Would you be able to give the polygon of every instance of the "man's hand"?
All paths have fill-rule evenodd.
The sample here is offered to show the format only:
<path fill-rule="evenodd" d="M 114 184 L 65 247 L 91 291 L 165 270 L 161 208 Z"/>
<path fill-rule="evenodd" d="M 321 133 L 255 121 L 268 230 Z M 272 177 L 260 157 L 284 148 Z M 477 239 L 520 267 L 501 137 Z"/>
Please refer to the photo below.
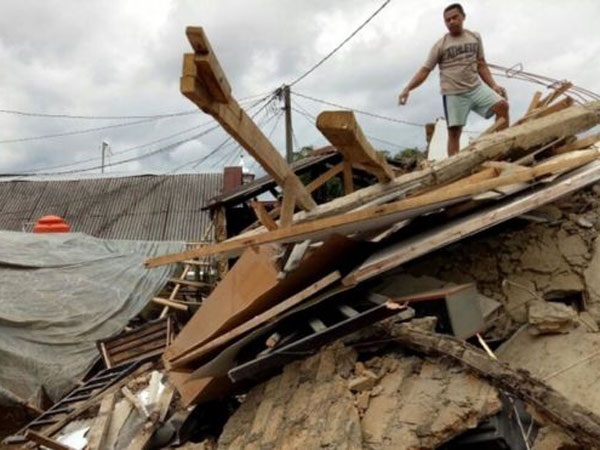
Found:
<path fill-rule="evenodd" d="M 399 96 L 399 100 L 398 101 L 399 105 L 405 105 L 407 102 L 409 95 L 409 93 L 410 91 L 406 89 L 405 88 Z"/>
<path fill-rule="evenodd" d="M 493 90 L 505 99 L 507 100 L 507 93 L 505 88 L 501 86 L 497 85 L 496 84 L 493 88 Z"/>

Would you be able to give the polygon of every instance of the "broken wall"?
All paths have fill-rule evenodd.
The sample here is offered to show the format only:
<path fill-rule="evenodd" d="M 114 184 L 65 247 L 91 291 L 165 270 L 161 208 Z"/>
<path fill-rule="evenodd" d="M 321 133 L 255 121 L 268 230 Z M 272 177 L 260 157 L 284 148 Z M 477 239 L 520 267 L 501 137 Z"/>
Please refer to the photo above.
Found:
<path fill-rule="evenodd" d="M 600 320 L 600 241 L 597 236 L 600 225 L 600 184 L 537 210 L 533 218 L 536 222 L 512 222 L 492 229 L 470 239 L 448 247 L 404 266 L 403 270 L 413 275 L 434 277 L 457 284 L 475 282 L 481 293 L 502 303 L 513 324 L 527 322 L 528 305 L 542 301 L 560 301 L 571 304 L 575 309 L 587 310 L 596 321 Z"/>

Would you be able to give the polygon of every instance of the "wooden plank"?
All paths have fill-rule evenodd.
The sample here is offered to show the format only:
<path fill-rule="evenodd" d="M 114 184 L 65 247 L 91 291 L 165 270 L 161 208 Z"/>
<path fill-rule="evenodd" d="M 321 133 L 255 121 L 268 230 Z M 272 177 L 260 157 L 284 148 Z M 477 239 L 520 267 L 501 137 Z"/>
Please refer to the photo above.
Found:
<path fill-rule="evenodd" d="M 164 338 L 160 340 L 147 343 L 136 347 L 132 349 L 128 350 L 112 355 L 112 362 L 116 365 L 125 361 L 132 360 L 140 359 L 147 353 L 157 350 L 162 349 L 166 347 L 166 333 Z"/>
<path fill-rule="evenodd" d="M 144 450 L 150 441 L 154 433 L 158 428 L 164 422 L 174 395 L 174 388 L 170 385 L 165 387 L 162 393 L 157 406 L 156 415 L 153 413 L 154 419 L 145 424 L 127 447 L 127 450 Z"/>
<path fill-rule="evenodd" d="M 106 440 L 106 448 L 110 450 L 114 448 L 122 428 L 133 409 L 133 405 L 125 399 L 124 399 L 116 404 L 116 405 L 110 422 Z"/>
<path fill-rule="evenodd" d="M 259 298 L 275 287 L 278 283 L 277 276 L 279 269 L 275 263 L 274 258 L 276 250 L 270 247 L 263 247 L 256 250 L 252 249 L 248 250 L 242 255 L 209 296 L 204 300 L 203 305 L 194 315 L 176 337 L 171 345 L 165 352 L 164 360 L 166 361 L 193 346 L 211 339 L 235 320 L 237 315 L 242 315 Z"/>
<path fill-rule="evenodd" d="M 499 207 L 493 206 L 460 219 L 456 220 L 392 245 L 385 249 L 375 253 L 357 269 L 345 277 L 343 281 L 344 285 L 352 286 L 393 269 L 409 261 L 496 225 L 544 205 L 595 182 L 600 180 L 600 161 L 593 161 L 563 179 L 506 203 Z"/>
<path fill-rule="evenodd" d="M 150 324 L 146 324 L 139 328 L 130 331 L 102 341 L 106 346 L 109 351 L 121 345 L 157 332 L 166 328 L 166 320 L 163 319 Z"/>
<path fill-rule="evenodd" d="M 515 125 L 520 125 L 529 121 L 533 119 L 537 119 L 542 118 L 566 109 L 570 107 L 574 104 L 574 100 L 570 97 L 566 97 L 566 98 L 552 105 L 544 107 L 540 107 L 516 122 Z"/>
<path fill-rule="evenodd" d="M 292 242 L 309 238 L 324 232 L 328 234 L 356 231 L 359 224 L 364 224 L 367 228 L 371 224 L 380 224 L 379 219 L 387 217 L 391 222 L 400 213 L 428 205 L 433 205 L 456 198 L 478 194 L 498 187 L 516 183 L 530 181 L 537 177 L 580 166 L 594 159 L 599 155 L 594 149 L 561 155 L 561 159 L 555 158 L 532 168 L 467 185 L 462 185 L 451 187 L 444 187 L 434 191 L 414 197 L 392 203 L 299 224 L 285 229 L 280 229 L 247 238 L 233 239 L 213 246 L 182 253 L 164 256 L 149 260 L 145 263 L 150 267 L 176 262 L 192 257 L 234 252 L 250 247 L 269 243 L 284 242 Z"/>
<path fill-rule="evenodd" d="M 192 101 L 205 112 L 213 116 L 229 134 L 261 164 L 266 171 L 282 188 L 286 179 L 290 179 L 296 193 L 296 201 L 299 206 L 307 210 L 314 208 L 316 204 L 299 179 L 287 164 L 283 157 L 264 134 L 230 94 L 226 78 L 213 52 L 202 28 L 198 27 L 187 27 L 186 34 L 196 52 L 194 60 L 198 72 L 197 76 L 188 75 L 189 70 L 183 72 L 180 82 L 181 93 Z M 184 56 L 184 66 L 186 61 Z"/>
<path fill-rule="evenodd" d="M 173 368 L 180 368 L 196 360 L 236 338 L 256 328 L 260 325 L 282 313 L 294 307 L 313 295 L 341 279 L 341 274 L 337 271 L 331 273 L 294 295 L 237 327 L 213 340 L 203 345 L 191 348 L 186 352 L 174 359 L 169 361 Z"/>
<path fill-rule="evenodd" d="M 28 440 L 53 450 L 73 450 L 73 448 L 66 445 L 60 443 L 42 434 L 28 429 L 24 437 Z"/>
<path fill-rule="evenodd" d="M 196 53 L 203 54 L 207 54 L 213 52 L 209 41 L 202 27 L 188 26 L 186 29 L 186 35 L 192 47 Z"/>
<path fill-rule="evenodd" d="M 347 195 L 354 192 L 354 185 L 353 178 L 352 165 L 349 161 L 344 161 L 343 166 L 343 178 L 344 190 L 344 194 Z"/>
<path fill-rule="evenodd" d="M 141 345 L 159 340 L 164 343 L 166 339 L 167 332 L 166 325 L 161 329 L 157 330 L 150 334 L 145 335 L 138 338 L 132 339 L 110 349 L 111 356 L 113 356 L 124 351 L 137 348 Z"/>
<path fill-rule="evenodd" d="M 182 311 L 186 311 L 189 309 L 187 305 L 179 303 L 175 301 L 166 299 L 159 297 L 153 297 L 152 300 L 153 302 L 170 308 L 177 309 Z"/>
<path fill-rule="evenodd" d="M 542 92 L 540 91 L 536 91 L 533 97 L 527 110 L 525 115 L 529 114 L 538 107 L 539 103 L 540 100 L 542 96 Z"/>
<path fill-rule="evenodd" d="M 593 145 L 600 140 L 600 133 L 596 133 L 585 138 L 578 139 L 572 143 L 564 145 L 552 151 L 554 155 L 562 154 L 576 150 L 584 149 Z"/>
<path fill-rule="evenodd" d="M 142 417 L 149 418 L 150 415 L 145 406 L 141 402 L 126 386 L 121 388 L 121 391 L 124 396 L 136 409 Z"/>
<path fill-rule="evenodd" d="M 105 444 L 110 423 L 115 402 L 115 393 L 107 395 L 103 398 L 100 404 L 100 408 L 95 420 L 87 436 L 88 438 L 88 443 L 87 450 L 103 450 Z"/>
<path fill-rule="evenodd" d="M 194 60 L 197 70 L 197 76 L 201 78 L 207 90 L 215 102 L 227 103 L 231 95 L 231 88 L 225 75 L 213 52 L 209 52 L 208 54 L 196 54 Z"/>
<path fill-rule="evenodd" d="M 343 162 L 334 166 L 330 169 L 313 180 L 306 186 L 307 192 L 311 193 L 326 183 L 331 179 L 340 173 L 341 173 L 344 168 L 344 164 Z"/>
<path fill-rule="evenodd" d="M 455 181 L 469 175 L 485 161 L 508 158 L 516 152 L 521 155 L 524 150 L 535 149 L 557 138 L 577 134 L 592 127 L 600 122 L 600 100 L 581 106 L 573 106 L 563 111 L 516 126 L 511 127 L 475 141 L 457 155 L 435 163 L 429 167 L 402 175 L 387 183 L 381 183 L 360 189 L 351 194 L 320 205 L 310 212 L 301 211 L 295 214 L 293 223 L 299 223 L 344 212 L 361 207 L 367 204 L 380 204 L 419 193 L 431 188 Z M 251 231 L 237 237 L 249 237 L 263 231 L 259 229 Z"/>
<path fill-rule="evenodd" d="M 284 187 L 282 204 L 281 208 L 280 217 L 280 227 L 289 227 L 291 224 L 293 219 L 295 203 L 295 199 L 296 193 L 292 183 L 290 183 L 290 180 L 286 180 Z"/>
<path fill-rule="evenodd" d="M 362 164 L 365 169 L 374 174 L 383 181 L 389 181 L 395 177 L 392 167 L 388 164 L 384 157 L 376 151 L 365 136 L 352 111 L 323 111 L 317 118 L 316 126 L 321 132 L 338 150 L 343 155 L 345 162 Z"/>
<path fill-rule="evenodd" d="M 573 86 L 571 82 L 567 82 L 563 83 L 556 89 L 539 102 L 539 107 L 542 108 L 549 106 L 551 103 L 561 95 L 565 93 Z"/>
<path fill-rule="evenodd" d="M 277 224 L 269 214 L 264 206 L 264 204 L 257 200 L 253 199 L 249 202 L 256 215 L 259 221 L 263 226 L 269 230 L 274 230 L 278 228 Z"/>

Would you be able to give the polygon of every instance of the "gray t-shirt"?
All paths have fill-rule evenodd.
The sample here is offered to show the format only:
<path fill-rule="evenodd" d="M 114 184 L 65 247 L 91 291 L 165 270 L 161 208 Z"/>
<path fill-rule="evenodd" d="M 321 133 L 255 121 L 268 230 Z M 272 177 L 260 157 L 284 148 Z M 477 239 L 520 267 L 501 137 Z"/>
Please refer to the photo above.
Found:
<path fill-rule="evenodd" d="M 484 59 L 483 47 L 480 34 L 464 29 L 460 36 L 453 36 L 448 33 L 433 46 L 423 66 L 431 70 L 438 64 L 440 68 L 440 82 L 442 94 L 456 94 L 470 91 L 482 84 L 478 74 L 478 60 Z"/>

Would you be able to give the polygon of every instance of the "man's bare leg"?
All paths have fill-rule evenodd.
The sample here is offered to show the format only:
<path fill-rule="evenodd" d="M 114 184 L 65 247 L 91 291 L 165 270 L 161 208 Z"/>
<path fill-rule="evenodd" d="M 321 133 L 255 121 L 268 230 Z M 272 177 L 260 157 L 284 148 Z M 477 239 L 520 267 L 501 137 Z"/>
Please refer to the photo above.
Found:
<path fill-rule="evenodd" d="M 506 100 L 502 100 L 491 106 L 490 110 L 495 113 L 496 117 L 496 121 L 503 119 L 505 120 L 504 124 L 497 129 L 500 130 L 507 128 L 509 125 L 509 105 Z"/>
<path fill-rule="evenodd" d="M 460 138 L 462 130 L 461 126 L 448 127 L 448 142 L 447 149 L 449 158 L 450 157 L 459 153 L 460 147 Z"/>

